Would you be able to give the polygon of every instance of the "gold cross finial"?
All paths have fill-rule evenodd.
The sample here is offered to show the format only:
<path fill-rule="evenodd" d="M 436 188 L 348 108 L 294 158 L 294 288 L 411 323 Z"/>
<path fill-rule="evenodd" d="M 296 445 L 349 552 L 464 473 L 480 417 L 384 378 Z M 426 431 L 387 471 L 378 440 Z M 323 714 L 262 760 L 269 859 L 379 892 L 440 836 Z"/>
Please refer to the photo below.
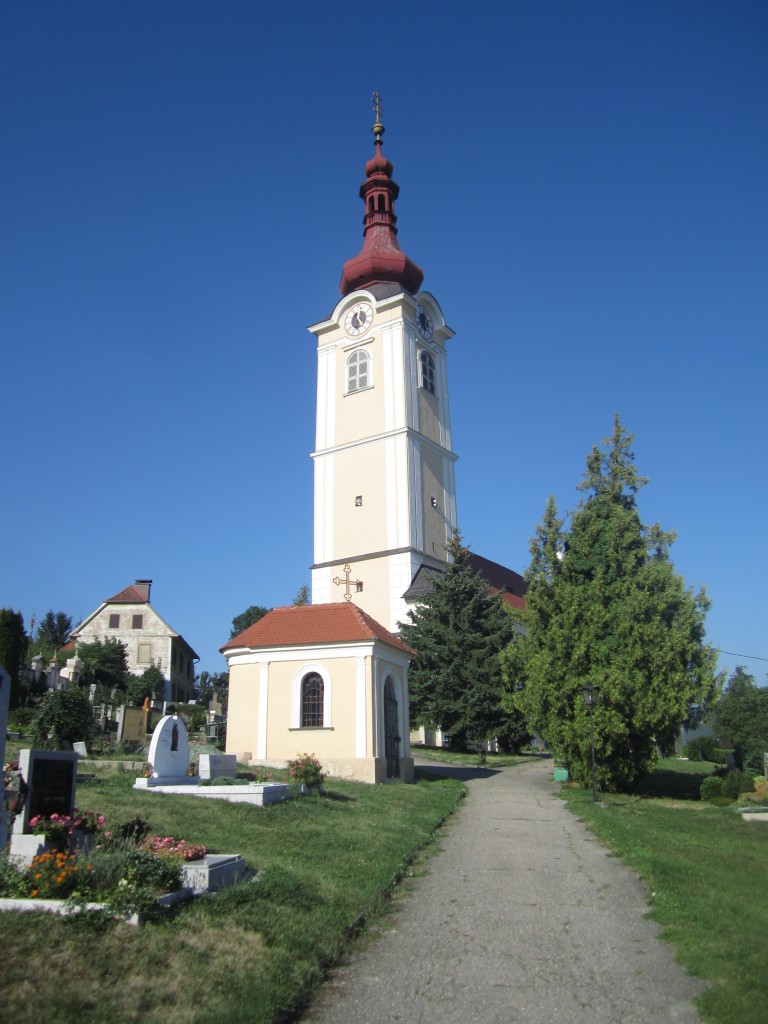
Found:
<path fill-rule="evenodd" d="M 383 123 L 381 123 L 381 114 L 383 109 L 383 105 L 380 94 L 378 90 L 374 90 L 371 99 L 376 119 L 374 124 L 372 130 L 376 138 L 376 144 L 381 144 L 381 138 L 385 129 Z"/>
<path fill-rule="evenodd" d="M 351 580 L 351 568 L 349 564 L 346 564 L 343 569 L 346 577 L 342 578 L 337 576 L 333 579 L 333 583 L 338 586 L 345 585 L 345 592 L 344 597 L 347 602 L 351 601 L 351 587 L 354 586 L 357 592 L 362 592 L 364 583 L 360 580 Z"/>

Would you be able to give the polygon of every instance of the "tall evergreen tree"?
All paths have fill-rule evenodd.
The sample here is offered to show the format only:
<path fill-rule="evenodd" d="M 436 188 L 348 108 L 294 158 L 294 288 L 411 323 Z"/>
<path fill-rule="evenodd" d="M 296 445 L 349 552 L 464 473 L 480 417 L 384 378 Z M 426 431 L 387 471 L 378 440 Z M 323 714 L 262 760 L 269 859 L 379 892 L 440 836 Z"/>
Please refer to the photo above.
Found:
<path fill-rule="evenodd" d="M 49 610 L 44 616 L 37 629 L 33 640 L 30 645 L 29 654 L 39 654 L 48 659 L 52 658 L 60 648 L 66 644 L 72 630 L 72 618 L 63 611 L 56 612 Z"/>
<path fill-rule="evenodd" d="M 0 662 L 7 672 L 11 680 L 10 695 L 9 699 L 11 709 L 19 704 L 20 680 L 21 669 L 26 655 L 28 643 L 28 637 L 25 629 L 22 613 L 7 609 L 0 609 Z"/>
<path fill-rule="evenodd" d="M 757 774 L 763 774 L 763 755 L 768 752 L 768 687 L 758 687 L 754 677 L 741 666 L 737 666 L 729 679 L 722 696 L 708 711 L 706 719 L 723 745 L 732 745 L 735 749 L 736 760 L 741 767 Z"/>
<path fill-rule="evenodd" d="M 410 622 L 401 625 L 400 637 L 417 652 L 409 670 L 410 714 L 412 724 L 441 727 L 446 732 L 468 734 L 483 743 L 498 732 L 510 731 L 520 713 L 510 714 L 502 705 L 502 681 L 499 655 L 511 639 L 515 626 L 500 596 L 492 594 L 486 583 L 470 566 L 468 550 L 455 535 L 448 547 L 452 560 L 443 572 L 435 575 L 432 589 L 419 606 L 409 612 Z"/>
<path fill-rule="evenodd" d="M 636 493 L 647 482 L 638 475 L 633 459 L 632 439 L 616 416 L 613 433 L 589 454 L 582 489 L 586 495 L 564 533 L 552 498 L 531 546 L 532 561 L 527 572 L 526 610 L 520 615 L 525 628 L 503 655 L 509 705 L 519 708 L 579 781 L 587 782 L 590 770 L 590 717 L 580 690 L 589 683 L 601 691 L 594 718 L 599 785 L 610 790 L 629 788 L 654 764 L 657 743 L 668 744 L 679 729 L 717 691 L 716 654 L 704 641 L 704 621 L 709 602 L 704 592 L 688 591 L 669 560 L 669 547 L 675 537 L 656 526 L 644 527 L 637 512 Z"/>

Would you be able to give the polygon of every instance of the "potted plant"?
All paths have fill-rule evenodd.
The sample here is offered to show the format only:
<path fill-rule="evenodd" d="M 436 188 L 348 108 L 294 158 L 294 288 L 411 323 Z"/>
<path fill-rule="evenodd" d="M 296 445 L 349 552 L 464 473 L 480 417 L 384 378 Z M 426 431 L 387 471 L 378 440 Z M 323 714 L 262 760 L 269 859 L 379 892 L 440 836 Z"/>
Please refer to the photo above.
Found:
<path fill-rule="evenodd" d="M 315 755 L 304 753 L 295 759 L 286 761 L 290 782 L 301 785 L 303 794 L 314 790 L 321 791 L 325 774 L 319 761 Z"/>

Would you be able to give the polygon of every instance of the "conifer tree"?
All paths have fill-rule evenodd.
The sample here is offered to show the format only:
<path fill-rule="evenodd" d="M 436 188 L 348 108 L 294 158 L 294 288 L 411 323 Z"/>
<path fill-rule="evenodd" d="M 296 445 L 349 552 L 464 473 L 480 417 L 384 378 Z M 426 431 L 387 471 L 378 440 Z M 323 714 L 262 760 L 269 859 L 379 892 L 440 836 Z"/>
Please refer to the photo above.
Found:
<path fill-rule="evenodd" d="M 600 689 L 599 703 L 594 714 L 598 783 L 607 790 L 630 788 L 655 762 L 657 744 L 668 745 L 681 727 L 717 691 L 716 654 L 704 641 L 704 621 L 709 602 L 703 590 L 695 595 L 675 572 L 668 553 L 675 535 L 642 524 L 636 506 L 636 492 L 647 482 L 637 474 L 631 447 L 633 440 L 616 416 L 613 433 L 590 453 L 581 489 L 587 494 L 571 519 L 570 530 L 564 532 L 552 498 L 531 545 L 532 560 L 527 572 L 526 610 L 519 615 L 525 629 L 506 650 L 503 659 L 509 704 L 523 711 L 530 724 L 568 765 L 574 778 L 586 784 L 590 771 L 590 717 L 580 689 L 591 683 Z"/>
<path fill-rule="evenodd" d="M 492 594 L 486 583 L 470 566 L 468 550 L 456 534 L 448 546 L 452 560 L 443 572 L 435 575 L 432 589 L 419 606 L 409 612 L 410 622 L 401 625 L 401 638 L 417 652 L 409 670 L 410 714 L 412 724 L 439 727 L 450 733 L 470 735 L 484 745 L 496 733 L 508 731 L 521 718 L 518 712 L 511 714 L 502 707 L 502 686 L 500 653 L 510 641 L 515 628 L 513 621 L 499 595 Z"/>
<path fill-rule="evenodd" d="M 5 669 L 10 677 L 11 682 L 9 699 L 11 709 L 19 704 L 20 676 L 28 644 L 28 638 L 24 625 L 23 617 L 21 613 L 8 608 L 0 609 L 0 663 Z"/>

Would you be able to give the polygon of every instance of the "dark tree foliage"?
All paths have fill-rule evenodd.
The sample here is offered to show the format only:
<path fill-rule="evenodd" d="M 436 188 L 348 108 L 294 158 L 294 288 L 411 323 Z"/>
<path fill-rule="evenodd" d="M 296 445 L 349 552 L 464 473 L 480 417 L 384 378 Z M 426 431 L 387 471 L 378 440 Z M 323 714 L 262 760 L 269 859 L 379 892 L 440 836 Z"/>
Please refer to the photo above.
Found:
<path fill-rule="evenodd" d="M 521 710 L 557 756 L 565 760 L 576 780 L 586 783 L 590 772 L 590 718 L 580 690 L 589 683 L 599 686 L 600 696 L 594 719 L 599 784 L 607 790 L 628 789 L 655 763 L 657 743 L 668 745 L 679 730 L 717 692 L 716 652 L 704 642 L 704 618 L 710 603 L 703 592 L 693 594 L 675 572 L 668 553 L 674 535 L 642 524 L 636 506 L 636 492 L 646 481 L 637 475 L 629 436 L 616 417 L 613 434 L 590 453 L 582 489 L 586 495 L 565 532 L 552 498 L 531 545 L 532 560 L 527 572 L 526 610 L 520 616 L 524 629 L 503 655 L 509 704 Z"/>
<path fill-rule="evenodd" d="M 433 588 L 417 608 L 409 612 L 410 622 L 401 625 L 400 637 L 417 653 L 409 668 L 410 714 L 414 725 L 438 726 L 446 732 L 464 734 L 483 742 L 502 730 L 508 731 L 520 715 L 513 710 L 511 714 L 502 707 L 502 681 L 499 655 L 511 639 L 515 626 L 500 596 L 492 594 L 484 580 L 470 568 L 468 550 L 455 535 L 449 547 L 452 560 L 443 572 L 435 576 Z"/>
<path fill-rule="evenodd" d="M 763 757 L 768 751 L 768 688 L 757 686 L 754 676 L 747 672 L 742 666 L 738 666 L 731 675 L 722 696 L 708 711 L 705 717 L 722 746 L 732 746 L 739 767 L 757 774 L 764 772 Z"/>
<path fill-rule="evenodd" d="M 34 724 L 34 742 L 36 746 L 43 749 L 57 750 L 71 747 L 71 743 L 88 739 L 94 730 L 94 723 L 92 707 L 84 690 L 77 687 L 70 690 L 53 690 L 48 692 L 41 703 Z"/>
<path fill-rule="evenodd" d="M 131 706 L 140 707 L 147 697 L 151 697 L 153 693 L 164 694 L 165 678 L 159 662 L 150 666 L 140 675 L 131 675 L 127 676 L 126 694 L 128 702 Z"/>
<path fill-rule="evenodd" d="M 36 631 L 34 639 L 30 646 L 30 654 L 40 654 L 48 660 L 54 656 L 58 650 L 68 642 L 72 629 L 72 618 L 63 611 L 56 612 L 49 610 L 44 616 Z"/>
<path fill-rule="evenodd" d="M 22 613 L 5 608 L 0 610 L 0 663 L 5 669 L 11 680 L 9 707 L 14 708 L 18 705 L 20 689 L 20 674 L 27 653 L 28 639 L 24 625 Z"/>
<path fill-rule="evenodd" d="M 127 655 L 125 646 L 119 639 L 112 637 L 98 638 L 89 643 L 78 643 L 76 651 L 77 657 L 83 661 L 84 669 L 81 678 L 81 683 L 96 683 L 109 688 L 116 688 L 124 691 L 130 678 L 128 671 Z"/>
<path fill-rule="evenodd" d="M 232 619 L 232 626 L 229 639 L 233 639 L 250 626 L 257 622 L 267 614 L 271 609 L 261 606 L 250 606 L 250 607 Z"/>
<path fill-rule="evenodd" d="M 214 673 L 204 670 L 195 677 L 195 684 L 196 698 L 202 706 L 207 707 L 209 701 L 215 699 L 225 704 L 228 692 L 229 675 L 227 671 Z"/>

